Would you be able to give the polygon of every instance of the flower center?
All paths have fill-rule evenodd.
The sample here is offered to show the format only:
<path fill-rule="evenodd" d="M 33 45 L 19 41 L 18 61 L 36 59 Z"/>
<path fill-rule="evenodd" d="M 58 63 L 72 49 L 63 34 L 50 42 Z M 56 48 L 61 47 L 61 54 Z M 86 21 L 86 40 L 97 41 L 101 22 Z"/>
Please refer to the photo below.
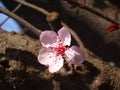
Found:
<path fill-rule="evenodd" d="M 59 47 L 55 48 L 55 50 L 58 56 L 59 55 L 64 55 L 67 48 L 64 46 L 60 46 L 62 45 L 58 46 Z"/>

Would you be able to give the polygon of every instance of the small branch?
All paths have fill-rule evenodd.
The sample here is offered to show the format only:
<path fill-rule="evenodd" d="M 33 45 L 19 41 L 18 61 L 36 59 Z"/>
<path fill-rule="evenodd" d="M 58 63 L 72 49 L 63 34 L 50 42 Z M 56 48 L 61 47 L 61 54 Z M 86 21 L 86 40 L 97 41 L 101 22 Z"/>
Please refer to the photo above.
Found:
<path fill-rule="evenodd" d="M 65 0 L 69 3 L 72 4 L 77 7 L 81 8 L 90 12 L 108 21 L 115 24 L 120 24 L 119 22 L 115 21 L 115 20 L 110 18 L 110 17 L 107 16 L 95 9 L 87 6 L 88 5 L 83 5 L 83 4 L 78 2 L 75 0 Z M 61 0 L 60 2 L 64 3 L 65 2 Z"/>
<path fill-rule="evenodd" d="M 120 23 L 116 21 L 113 19 L 112 19 L 109 17 L 105 15 L 97 10 L 94 9 L 87 6 L 83 6 L 79 5 L 79 7 L 89 11 L 90 12 L 96 14 L 96 15 L 101 17 L 110 22 L 116 24 L 120 24 Z"/>
<path fill-rule="evenodd" d="M 23 4 L 18 4 L 12 12 L 15 13 L 22 5 Z"/>
<path fill-rule="evenodd" d="M 44 14 L 45 15 L 49 15 L 50 13 L 42 8 L 39 7 L 35 5 L 29 3 L 25 1 L 19 0 L 13 0 L 24 5 L 31 8 L 36 10 Z"/>
<path fill-rule="evenodd" d="M 18 4 L 16 8 L 12 11 L 13 13 L 17 11 L 22 5 L 23 4 Z M 11 17 L 7 17 L 0 25 L 1 26 Z"/>
<path fill-rule="evenodd" d="M 32 32 L 39 36 L 39 35 L 41 31 L 42 30 L 38 29 L 26 21 L 20 17 L 18 16 L 6 9 L 4 9 L 0 7 L 0 12 L 1 12 L 13 18 L 19 22 L 24 26 L 31 30 L 32 30 Z"/>

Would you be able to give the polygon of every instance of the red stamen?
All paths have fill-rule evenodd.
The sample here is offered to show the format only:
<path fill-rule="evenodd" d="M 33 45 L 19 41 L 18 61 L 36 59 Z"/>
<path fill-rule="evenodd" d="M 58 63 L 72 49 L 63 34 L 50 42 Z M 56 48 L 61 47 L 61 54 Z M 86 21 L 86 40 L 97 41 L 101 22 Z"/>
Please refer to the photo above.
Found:
<path fill-rule="evenodd" d="M 59 55 L 64 55 L 67 48 L 64 46 L 60 46 L 62 45 L 58 46 L 55 50 L 58 56 Z"/>

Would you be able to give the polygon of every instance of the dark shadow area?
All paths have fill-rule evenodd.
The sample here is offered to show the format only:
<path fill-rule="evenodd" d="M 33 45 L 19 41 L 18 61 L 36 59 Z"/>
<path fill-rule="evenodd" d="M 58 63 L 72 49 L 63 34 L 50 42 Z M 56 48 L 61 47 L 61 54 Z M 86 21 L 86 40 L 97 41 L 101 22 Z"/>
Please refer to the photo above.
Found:
<path fill-rule="evenodd" d="M 6 60 L 2 61 L 0 63 L 2 66 L 8 68 L 6 67 L 11 67 L 9 66 L 9 62 Z"/>
<path fill-rule="evenodd" d="M 114 88 L 108 84 L 105 84 L 105 83 L 101 85 L 98 90 L 114 90 Z"/>
<path fill-rule="evenodd" d="M 95 2 L 93 4 L 94 7 L 97 8 L 101 9 L 102 10 L 106 8 L 107 8 L 107 7 L 104 2 L 104 0 L 95 0 Z"/>
<path fill-rule="evenodd" d="M 53 90 L 53 85 L 51 81 L 52 80 L 48 80 L 35 77 L 37 76 L 34 76 L 33 72 L 32 74 L 29 74 L 25 72 L 16 70 L 17 71 L 14 71 L 11 73 L 8 72 L 2 73 L 2 76 L 0 71 L 0 80 L 2 80 L 2 82 L 0 82 L 0 90 Z"/>
<path fill-rule="evenodd" d="M 54 78 L 59 82 L 60 82 L 60 86 L 61 90 L 91 90 L 89 88 L 85 83 L 81 74 L 81 77 L 80 74 L 75 73 L 66 77 L 62 77 L 58 75 Z"/>
<path fill-rule="evenodd" d="M 9 62 L 8 62 L 6 57 L 5 59 L 6 55 L 1 53 L 0 53 L 0 65 L 2 65 L 4 67 L 10 67 L 9 64 Z M 3 58 L 3 59 L 2 60 L 2 58 Z"/>
<path fill-rule="evenodd" d="M 51 81 L 52 80 L 44 79 L 43 79 L 37 76 L 39 76 L 39 72 L 38 75 L 34 72 L 30 73 L 27 73 L 26 67 L 29 66 L 31 66 L 35 68 L 40 70 L 41 72 L 45 70 L 46 69 L 45 66 L 42 65 L 38 63 L 37 58 L 36 56 L 31 53 L 31 52 L 19 49 L 11 48 L 7 48 L 5 52 L 5 54 L 1 54 L 0 52 L 0 57 L 2 57 L 2 56 L 8 59 L 4 60 L 5 61 L 0 61 L 0 65 L 2 65 L 3 66 L 5 70 L 1 70 L 1 66 L 0 69 L 0 80 L 2 80 L 2 82 L 0 82 L 0 90 L 53 90 L 53 85 Z M 6 71 L 6 69 L 10 68 L 9 63 L 11 59 L 18 61 L 21 61 L 25 66 L 22 70 L 21 68 L 23 67 L 21 67 L 17 70 L 18 69 L 10 70 Z"/>
<path fill-rule="evenodd" d="M 0 90 L 15 90 L 16 87 L 17 89 L 17 87 L 22 85 L 23 84 L 27 74 L 25 71 L 26 70 L 15 70 L 11 72 L 7 71 L 5 72 L 7 73 L 3 73 L 2 78 L 2 82 L 0 84 Z"/>
<path fill-rule="evenodd" d="M 35 78 L 31 78 L 29 75 L 28 77 L 30 78 L 25 78 L 24 84 L 20 86 L 17 87 L 17 90 L 53 90 L 53 86 L 50 80 L 46 80 L 34 77 Z"/>
<path fill-rule="evenodd" d="M 0 90 L 13 90 L 13 86 L 7 81 L 9 76 L 8 72 L 4 69 L 6 68 L 2 68 L 6 66 L 6 64 L 8 68 L 8 62 L 2 61 L 0 61 Z M 3 67 L 2 67 L 2 66 L 3 66 Z"/>
<path fill-rule="evenodd" d="M 95 79 L 100 73 L 100 70 L 98 69 L 94 66 L 92 66 L 94 65 L 86 61 L 83 62 L 83 63 L 86 67 L 86 68 L 89 72 L 88 73 L 84 75 L 85 80 L 88 84 L 92 84 L 92 83 Z M 77 70 L 78 70 L 78 69 L 77 68 Z"/>
<path fill-rule="evenodd" d="M 88 85 L 92 84 L 92 81 L 94 81 L 98 74 L 99 76 L 100 72 L 100 71 L 90 63 L 86 61 L 84 61 L 82 66 L 77 66 L 76 70 L 80 72 L 81 73 L 76 72 L 76 71 L 71 75 L 66 76 L 62 77 L 62 76 L 58 74 L 52 78 L 56 80 L 60 83 L 60 86 L 61 90 L 90 90 L 88 86 Z M 87 70 L 89 72 L 85 73 L 83 73 Z M 81 68 L 84 66 L 86 68 Z"/>
<path fill-rule="evenodd" d="M 18 60 L 24 63 L 24 65 L 29 66 L 33 66 L 38 69 L 43 70 L 45 70 L 45 67 L 43 65 L 39 64 L 39 63 L 36 56 L 31 53 L 31 52 L 19 49 L 13 48 L 7 48 L 5 52 L 5 54 L 8 58 L 13 59 L 18 61 Z"/>
<path fill-rule="evenodd" d="M 1 83 L 0 84 L 0 90 L 14 90 L 14 89 L 11 84 L 10 86 L 10 83 L 4 82 L 3 82 Z"/>
<path fill-rule="evenodd" d="M 9 10 L 13 10 L 18 4 L 17 2 L 14 2 L 14 0 L 10 0 L 12 1 L 10 3 L 9 0 L 1 0 L 4 4 Z M 9 3 L 8 4 L 8 2 L 9 2 Z"/>
<path fill-rule="evenodd" d="M 120 9 L 120 1 L 118 0 L 109 0 L 111 3 L 115 5 Z"/>

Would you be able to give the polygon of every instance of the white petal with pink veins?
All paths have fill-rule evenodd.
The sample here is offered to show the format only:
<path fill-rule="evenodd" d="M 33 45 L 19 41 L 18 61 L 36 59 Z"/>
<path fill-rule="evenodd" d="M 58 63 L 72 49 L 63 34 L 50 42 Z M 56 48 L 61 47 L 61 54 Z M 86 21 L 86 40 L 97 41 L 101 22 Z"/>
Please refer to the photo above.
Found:
<path fill-rule="evenodd" d="M 56 32 L 52 31 L 45 31 L 41 33 L 40 37 L 40 41 L 43 47 L 55 47 L 58 43 L 59 40 Z"/>
<path fill-rule="evenodd" d="M 55 61 L 52 61 L 50 66 L 49 64 L 49 71 L 52 73 L 56 72 L 63 67 L 63 63 L 64 61 L 62 57 L 63 56 L 57 56 Z"/>
<path fill-rule="evenodd" d="M 38 57 L 39 64 L 40 63 L 44 65 L 50 65 L 52 61 L 55 61 L 56 60 L 56 56 L 55 52 L 53 52 L 51 48 L 42 48 L 44 49 L 40 50 Z"/>
<path fill-rule="evenodd" d="M 66 46 L 66 45 L 70 46 L 71 42 L 71 36 L 67 28 L 63 27 L 58 31 L 59 40 L 60 39 L 62 44 Z"/>
<path fill-rule="evenodd" d="M 67 50 L 66 50 L 65 54 L 66 52 L 66 61 L 71 62 L 73 64 L 77 64 L 82 63 L 85 59 L 83 53 L 80 49 L 80 48 L 76 46 L 73 46 Z"/>

